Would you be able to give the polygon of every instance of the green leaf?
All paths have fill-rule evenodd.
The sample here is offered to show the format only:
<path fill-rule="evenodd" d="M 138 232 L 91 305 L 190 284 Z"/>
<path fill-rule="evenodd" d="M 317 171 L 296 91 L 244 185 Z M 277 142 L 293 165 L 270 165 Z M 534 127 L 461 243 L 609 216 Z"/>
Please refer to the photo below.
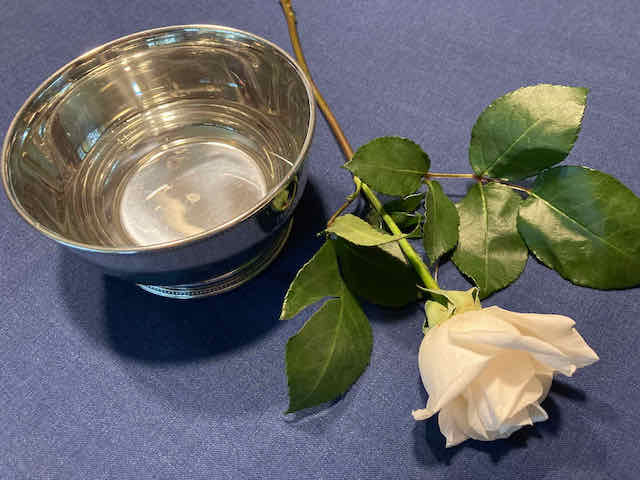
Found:
<path fill-rule="evenodd" d="M 518 229 L 530 249 L 543 263 L 559 272 L 565 278 L 579 285 L 602 289 L 626 288 L 640 284 L 640 198 L 615 178 L 601 172 L 582 167 L 569 166 L 553 168 L 539 176 L 530 197 L 521 206 L 518 219 Z"/>
<path fill-rule="evenodd" d="M 423 243 L 427 256 L 432 264 L 443 255 L 455 247 L 458 241 L 459 216 L 456 208 L 453 203 L 443 191 L 441 186 L 438 181 L 431 180 L 427 183 L 429 187 L 425 201 L 426 216 L 425 225 L 423 229 Z"/>
<path fill-rule="evenodd" d="M 429 171 L 430 163 L 428 155 L 415 143 L 410 140 L 399 137 L 382 137 L 371 141 L 358 149 L 350 161 L 343 166 L 360 178 L 374 190 L 388 195 L 401 196 L 412 194 L 420 187 L 423 176 Z"/>
<path fill-rule="evenodd" d="M 368 223 L 373 227 L 379 230 L 384 231 L 384 222 L 382 218 L 374 208 L 371 208 L 367 214 L 366 219 L 367 223 Z"/>
<path fill-rule="evenodd" d="M 470 163 L 475 173 L 481 176 L 508 179 L 519 179 L 531 176 L 565 159 L 572 148 L 578 136 L 586 103 L 588 89 L 555 85 L 537 85 L 518 89 L 499 98 L 482 112 L 472 130 L 471 143 L 469 153 Z"/>
<path fill-rule="evenodd" d="M 385 233 L 373 227 L 365 221 L 358 217 L 351 214 L 346 214 L 336 218 L 333 224 L 326 229 L 327 232 L 332 233 L 355 244 L 365 246 L 375 246 L 399 240 L 406 237 L 406 235 L 393 235 Z"/>
<path fill-rule="evenodd" d="M 286 367 L 288 379 L 290 403 L 288 413 L 335 399 L 345 392 L 360 376 L 368 364 L 372 347 L 372 336 L 370 324 L 355 298 L 341 277 L 339 271 L 334 240 L 327 240 L 313 258 L 298 272 L 287 293 L 283 307 L 282 318 L 289 318 L 304 308 L 328 296 L 338 297 L 329 300 L 309 319 L 298 333 L 289 339 L 286 349 Z"/>
<path fill-rule="evenodd" d="M 287 413 L 313 406 L 332 400 L 346 391 L 360 376 L 368 365 L 372 348 L 372 334 L 370 324 L 352 294 L 344 287 L 339 299 L 328 300 L 306 323 L 298 333 L 289 339 L 286 349 L 286 367 L 288 379 L 290 401 Z"/>
<path fill-rule="evenodd" d="M 343 284 L 340 274 L 334 245 L 333 241 L 327 241 L 316 253 L 298 272 L 287 292 L 282 307 L 281 319 L 287 319 L 291 318 L 310 305 L 328 296 L 337 296 L 342 292 Z"/>
<path fill-rule="evenodd" d="M 397 242 L 393 242 L 391 243 L 385 244 L 378 246 L 378 247 L 394 257 L 408 266 L 409 264 L 401 248 Z"/>
<path fill-rule="evenodd" d="M 408 233 L 412 233 L 418 227 L 421 222 L 422 216 L 418 214 L 413 214 L 402 212 L 394 212 L 390 214 L 390 215 L 398 227 L 404 232 Z M 412 235 L 409 235 L 409 238 L 416 238 Z M 422 237 L 421 232 L 417 237 Z"/>
<path fill-rule="evenodd" d="M 484 298 L 516 280 L 524 269 L 527 259 L 527 249 L 517 230 L 516 223 L 518 209 L 522 201 L 521 197 L 508 187 L 495 183 L 484 185 L 477 182 L 458 206 L 460 221 L 458 246 L 452 258 L 457 267 L 474 281 L 480 290 L 480 298 Z"/>
<path fill-rule="evenodd" d="M 425 193 L 418 193 L 412 194 L 405 197 L 392 200 L 384 204 L 384 208 L 386 212 L 390 213 L 397 212 L 401 212 L 410 213 L 414 212 L 419 208 L 423 201 L 425 197 Z"/>
<path fill-rule="evenodd" d="M 395 199 L 383 205 L 384 209 L 391 217 L 400 229 L 406 233 L 412 233 L 422 221 L 422 215 L 414 213 L 420 206 L 424 198 L 425 193 L 416 193 L 403 198 Z M 367 214 L 366 221 L 375 228 L 384 230 L 386 226 L 382 218 L 375 209 L 371 208 Z M 410 235 L 409 238 L 417 238 L 421 237 L 421 233 L 417 230 L 415 235 Z"/>
<path fill-rule="evenodd" d="M 417 213 L 393 212 L 389 214 L 391 217 L 402 232 L 407 234 L 405 238 L 422 238 L 422 233 L 420 227 L 419 229 L 423 216 Z M 381 216 L 377 212 L 375 209 L 371 209 L 367 215 L 366 220 L 372 227 L 380 231 L 389 233 L 388 228 Z"/>
<path fill-rule="evenodd" d="M 408 263 L 396 242 L 378 247 L 361 247 L 338 238 L 336 242 L 336 248 L 343 277 L 350 290 L 357 295 L 374 304 L 389 307 L 400 307 L 417 300 L 418 292 L 416 285 L 419 281 L 417 274 Z"/>

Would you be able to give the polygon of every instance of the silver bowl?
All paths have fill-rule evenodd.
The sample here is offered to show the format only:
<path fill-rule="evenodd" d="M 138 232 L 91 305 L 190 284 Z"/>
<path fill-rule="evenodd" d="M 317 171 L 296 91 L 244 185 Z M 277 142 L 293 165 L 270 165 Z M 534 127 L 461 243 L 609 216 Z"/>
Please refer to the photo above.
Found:
<path fill-rule="evenodd" d="M 265 268 L 280 250 L 288 235 L 293 211 L 306 185 L 304 158 L 311 140 L 315 122 L 313 94 L 305 75 L 288 54 L 275 45 L 253 34 L 222 26 L 192 25 L 153 29 L 121 38 L 90 51 L 61 68 L 36 90 L 17 113 L 6 136 L 2 154 L 2 178 L 6 193 L 19 215 L 40 232 L 104 269 L 106 273 L 130 279 L 152 293 L 178 298 L 191 298 L 219 293 L 238 286 Z"/>

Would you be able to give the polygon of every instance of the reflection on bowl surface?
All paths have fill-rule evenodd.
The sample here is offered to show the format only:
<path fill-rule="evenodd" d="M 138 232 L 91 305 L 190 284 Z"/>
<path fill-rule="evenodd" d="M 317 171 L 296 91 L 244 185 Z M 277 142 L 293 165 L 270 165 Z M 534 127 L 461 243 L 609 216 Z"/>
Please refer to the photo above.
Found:
<path fill-rule="evenodd" d="M 137 244 L 146 245 L 168 242 L 196 234 L 225 223 L 250 209 L 265 196 L 267 189 L 265 178 L 258 165 L 248 154 L 228 144 L 210 141 L 200 138 L 162 148 L 141 164 L 124 184 L 117 214 L 121 218 L 112 223 L 123 226 L 125 234 Z"/>
<path fill-rule="evenodd" d="M 129 248 L 157 246 L 230 226 L 265 205 L 299 169 L 313 123 L 308 87 L 296 65 L 279 49 L 253 35 L 222 27 L 199 26 L 195 27 L 171 27 L 125 37 L 77 59 L 52 76 L 25 105 L 16 118 L 5 143 L 3 173 L 8 194 L 22 215 L 43 232 L 63 242 L 90 248 Z"/>

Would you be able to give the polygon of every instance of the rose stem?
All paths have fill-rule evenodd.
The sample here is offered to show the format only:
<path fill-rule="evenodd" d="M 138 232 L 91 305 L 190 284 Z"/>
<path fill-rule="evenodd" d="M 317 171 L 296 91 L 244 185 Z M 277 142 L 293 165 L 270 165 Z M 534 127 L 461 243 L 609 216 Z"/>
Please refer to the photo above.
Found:
<path fill-rule="evenodd" d="M 316 101 L 347 159 L 351 159 L 353 151 L 337 120 L 313 80 L 302 50 L 296 24 L 296 19 L 291 0 L 280 0 L 287 23 L 292 45 L 298 62 L 305 73 L 312 87 Z M 356 187 L 356 192 L 348 197 L 347 200 L 331 218 L 329 222 L 333 221 L 338 215 L 344 211 L 357 195 L 357 192 L 361 190 L 371 204 L 394 234 L 403 234 L 396 223 L 384 209 L 380 201 L 372 190 L 356 176 L 352 176 Z M 438 285 L 431 275 L 428 268 L 407 240 L 403 237 L 398 243 L 406 257 L 418 274 L 426 287 L 430 289 L 439 289 Z"/>

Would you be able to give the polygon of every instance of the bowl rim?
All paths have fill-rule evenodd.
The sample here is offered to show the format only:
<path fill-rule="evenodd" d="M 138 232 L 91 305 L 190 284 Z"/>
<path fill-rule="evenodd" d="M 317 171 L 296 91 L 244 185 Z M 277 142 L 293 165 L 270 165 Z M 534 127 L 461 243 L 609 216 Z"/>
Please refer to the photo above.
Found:
<path fill-rule="evenodd" d="M 42 82 L 37 87 L 24 102 L 12 119 L 4 139 L 0 160 L 2 164 L 1 173 L 4 190 L 11 204 L 21 217 L 32 227 L 41 233 L 59 243 L 78 250 L 100 253 L 133 254 L 133 253 L 159 251 L 178 248 L 206 239 L 231 228 L 247 219 L 269 204 L 282 189 L 297 174 L 309 148 L 314 131 L 316 118 L 314 90 L 305 72 L 290 54 L 274 43 L 258 35 L 236 28 L 212 24 L 183 24 L 147 29 L 117 38 L 92 49 L 64 64 Z M 11 139 L 14 135 L 18 121 L 26 109 L 42 91 L 49 87 L 56 78 L 79 63 L 97 55 L 121 43 L 151 35 L 185 29 L 202 29 L 219 30 L 237 33 L 250 37 L 272 48 L 290 62 L 296 70 L 306 89 L 309 102 L 309 120 L 304 142 L 291 169 L 279 183 L 270 189 L 267 195 L 249 210 L 238 216 L 222 224 L 199 233 L 176 240 L 144 246 L 109 247 L 80 242 L 66 238 L 43 225 L 32 217 L 22 206 L 16 197 L 12 187 L 9 182 L 9 169 L 8 164 Z"/>

